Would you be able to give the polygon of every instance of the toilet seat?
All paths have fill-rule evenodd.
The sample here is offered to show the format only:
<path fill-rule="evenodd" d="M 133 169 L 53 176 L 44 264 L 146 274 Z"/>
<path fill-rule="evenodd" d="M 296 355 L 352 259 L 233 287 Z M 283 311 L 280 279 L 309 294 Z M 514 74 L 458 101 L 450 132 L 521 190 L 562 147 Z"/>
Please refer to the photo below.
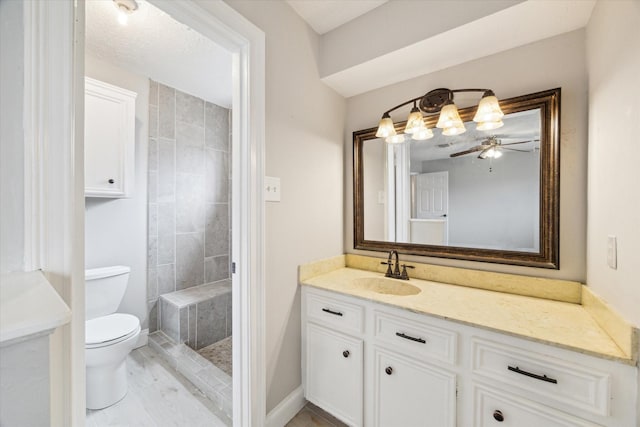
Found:
<path fill-rule="evenodd" d="M 125 340 L 140 332 L 140 323 L 138 317 L 128 314 L 118 313 L 108 315 L 86 321 L 85 340 L 85 348 L 89 349 L 109 346 Z"/>

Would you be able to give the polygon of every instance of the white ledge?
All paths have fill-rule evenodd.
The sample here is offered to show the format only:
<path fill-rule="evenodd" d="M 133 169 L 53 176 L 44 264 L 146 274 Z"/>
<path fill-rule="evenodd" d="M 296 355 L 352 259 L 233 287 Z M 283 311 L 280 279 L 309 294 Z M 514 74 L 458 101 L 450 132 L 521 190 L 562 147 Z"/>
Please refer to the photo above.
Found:
<path fill-rule="evenodd" d="M 30 337 L 49 333 L 58 327 L 71 321 L 71 312 L 69 308 L 40 271 L 3 274 L 0 278 L 0 345 L 8 344 L 13 341 L 26 339 Z"/>

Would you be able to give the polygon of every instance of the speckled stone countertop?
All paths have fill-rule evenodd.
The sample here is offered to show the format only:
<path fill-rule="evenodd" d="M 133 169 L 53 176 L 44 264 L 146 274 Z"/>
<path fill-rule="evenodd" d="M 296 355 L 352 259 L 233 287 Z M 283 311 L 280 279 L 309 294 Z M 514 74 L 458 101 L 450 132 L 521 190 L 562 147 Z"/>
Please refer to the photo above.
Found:
<path fill-rule="evenodd" d="M 568 302 L 450 284 L 414 278 L 404 282 L 417 287 L 422 291 L 415 295 L 401 296 L 377 293 L 358 285 L 357 279 L 385 277 L 383 273 L 349 267 L 338 257 L 300 267 L 300 280 L 301 284 L 381 303 L 423 314 L 500 332 L 628 364 L 635 365 L 638 357 L 633 350 L 638 344 L 631 345 L 627 352 L 622 349 L 584 306 L 578 303 Z M 631 326 L 621 332 L 618 324 L 618 334 L 628 335 L 629 341 L 635 343 L 636 332 Z"/>

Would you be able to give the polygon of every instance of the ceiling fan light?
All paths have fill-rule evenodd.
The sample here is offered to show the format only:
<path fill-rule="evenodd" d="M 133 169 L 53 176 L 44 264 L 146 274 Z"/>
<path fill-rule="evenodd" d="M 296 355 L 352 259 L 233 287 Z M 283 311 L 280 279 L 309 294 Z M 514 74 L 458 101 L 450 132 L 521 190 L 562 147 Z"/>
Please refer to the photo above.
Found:
<path fill-rule="evenodd" d="M 443 129 L 442 134 L 448 136 L 453 136 L 461 134 L 467 131 L 463 123 L 462 122 L 458 125 L 449 127 Z"/>
<path fill-rule="evenodd" d="M 418 130 L 412 134 L 412 139 L 415 140 L 420 141 L 429 139 L 434 137 L 433 131 L 425 126 L 421 129 Z"/>
<path fill-rule="evenodd" d="M 382 117 L 379 123 L 378 129 L 376 133 L 376 137 L 385 138 L 396 135 L 394 124 L 388 113 L 385 113 Z"/>
<path fill-rule="evenodd" d="M 477 111 L 473 119 L 473 121 L 480 123 L 481 122 L 496 122 L 501 120 L 504 115 L 499 105 L 498 99 L 492 91 L 486 91 L 483 96 L 483 97 L 479 103 Z"/>
<path fill-rule="evenodd" d="M 483 131 L 496 129 L 502 127 L 504 124 L 502 120 L 497 120 L 499 121 L 479 122 L 477 125 L 476 129 L 479 130 Z"/>
<path fill-rule="evenodd" d="M 459 115 L 458 110 L 454 103 L 449 99 L 446 104 L 442 107 L 438 121 L 436 127 L 443 129 L 464 126 L 462 121 Z"/>
<path fill-rule="evenodd" d="M 496 159 L 500 158 L 503 154 L 500 150 L 496 149 L 495 149 L 493 154 L 493 158 Z"/>
<path fill-rule="evenodd" d="M 395 134 L 390 136 L 385 139 L 386 142 L 392 144 L 399 144 L 405 142 L 405 136 L 402 134 Z"/>

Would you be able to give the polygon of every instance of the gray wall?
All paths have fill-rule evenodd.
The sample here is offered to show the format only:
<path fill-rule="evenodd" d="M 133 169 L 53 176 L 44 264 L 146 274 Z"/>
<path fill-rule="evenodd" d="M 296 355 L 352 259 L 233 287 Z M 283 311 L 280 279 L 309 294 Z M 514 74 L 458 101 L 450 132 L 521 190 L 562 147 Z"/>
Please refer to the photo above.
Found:
<path fill-rule="evenodd" d="M 511 250 L 533 250 L 539 242 L 535 237 L 538 229 L 539 193 L 539 153 L 504 152 L 501 158 L 493 160 L 482 160 L 473 155 L 452 159 L 435 160 L 423 162 L 423 173 L 449 171 L 449 208 L 448 212 L 449 232 L 449 245 L 454 246 L 506 249 Z"/>
<path fill-rule="evenodd" d="M 0 203 L 1 208 L 0 239 L 0 273 L 23 270 L 24 266 L 24 145 L 23 122 L 23 75 L 24 71 L 23 50 L 23 3 L 16 1 L 1 1 L 0 6 L 0 114 L 2 118 L 0 122 Z"/>
<path fill-rule="evenodd" d="M 229 110 L 167 86 L 152 81 L 150 85 L 149 115 L 150 119 L 149 143 L 148 236 L 148 272 L 147 295 L 151 331 L 157 330 L 157 298 L 163 294 L 229 278 L 230 248 L 230 144 Z"/>
<path fill-rule="evenodd" d="M 85 57 L 85 74 L 90 77 L 137 93 L 135 108 L 135 186 L 131 198 L 85 198 L 85 263 L 86 269 L 116 265 L 125 265 L 131 268 L 128 286 L 118 311 L 135 315 L 140 319 L 143 328 L 148 327 L 146 303 L 146 283 L 147 279 L 146 260 L 146 238 L 147 219 L 146 215 L 147 197 L 147 161 L 149 122 L 148 110 L 149 86 L 149 79 L 98 59 L 87 53 Z"/>
<path fill-rule="evenodd" d="M 352 131 L 374 127 L 382 112 L 393 106 L 438 87 L 488 87 L 493 89 L 499 98 L 506 98 L 558 87 L 562 88 L 560 143 L 561 147 L 560 182 L 561 189 L 560 232 L 560 270 L 555 270 L 413 256 L 403 256 L 407 260 L 459 267 L 570 280 L 584 281 L 586 268 L 587 141 L 587 78 L 585 60 L 585 30 L 581 29 L 509 50 L 349 98 L 345 139 L 350 142 Z M 346 252 L 379 255 L 379 252 L 354 251 L 353 247 L 352 196 L 352 144 L 348 143 L 345 149 L 345 221 L 344 244 Z M 462 108 L 468 105 L 458 105 Z"/>

